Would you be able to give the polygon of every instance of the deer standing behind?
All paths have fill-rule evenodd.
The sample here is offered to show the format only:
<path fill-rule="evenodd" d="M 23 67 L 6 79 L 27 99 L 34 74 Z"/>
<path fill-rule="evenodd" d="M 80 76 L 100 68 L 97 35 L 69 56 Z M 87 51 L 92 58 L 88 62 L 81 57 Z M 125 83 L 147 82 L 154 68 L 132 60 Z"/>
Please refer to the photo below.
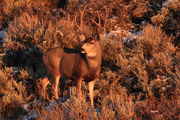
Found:
<path fill-rule="evenodd" d="M 60 78 L 70 79 L 75 80 L 77 93 L 77 97 L 80 98 L 82 97 L 81 84 L 84 79 L 87 83 L 88 82 L 91 105 L 93 108 L 94 104 L 93 98 L 94 96 L 94 87 L 95 81 L 99 78 L 101 67 L 101 54 L 102 56 L 99 40 L 99 36 L 97 40 L 90 38 L 85 39 L 84 43 L 81 48 L 80 50 L 76 49 L 71 49 L 58 47 L 49 49 L 43 56 L 43 61 L 48 73 L 47 77 L 42 80 L 42 86 L 43 94 L 45 95 L 47 85 L 48 85 L 51 80 L 53 83 L 53 94 L 56 100 L 57 98 L 58 100 L 58 85 Z"/>

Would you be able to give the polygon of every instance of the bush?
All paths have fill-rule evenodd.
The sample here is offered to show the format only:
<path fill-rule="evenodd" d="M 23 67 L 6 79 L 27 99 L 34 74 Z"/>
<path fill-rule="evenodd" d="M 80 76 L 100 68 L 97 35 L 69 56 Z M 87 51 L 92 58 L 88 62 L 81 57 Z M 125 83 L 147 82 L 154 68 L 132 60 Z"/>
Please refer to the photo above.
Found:
<path fill-rule="evenodd" d="M 158 6 L 162 4 L 163 0 L 154 1 L 138 0 L 103 0 L 99 1 L 95 0 L 75 1 L 71 0 L 66 6 L 61 6 L 61 1 L 57 0 L 35 0 L 37 1 L 28 0 L 24 1 L 20 0 L 0 0 L 0 23 L 1 29 L 7 28 L 5 37 L 3 39 L 3 46 L 0 46 L 0 50 L 5 51 L 0 56 L 0 119 L 10 118 L 15 119 L 22 118 L 23 115 L 31 113 L 23 108 L 22 104 L 32 104 L 31 111 L 39 110 L 39 116 L 37 119 L 116 119 L 124 120 L 135 119 L 178 119 L 178 100 L 179 68 L 179 49 L 178 45 L 174 46 L 172 43 L 178 39 L 178 24 L 179 10 L 177 0 L 166 2 L 157 14 L 148 7 L 156 4 Z M 100 77 L 95 86 L 95 104 L 96 112 L 90 109 L 88 93 L 88 88 L 84 81 L 82 85 L 84 100 L 79 100 L 73 95 L 62 103 L 56 103 L 52 109 L 47 108 L 53 104 L 40 99 L 41 89 L 37 81 L 42 79 L 46 74 L 42 60 L 42 55 L 48 48 L 58 46 L 71 48 L 73 49 L 81 47 L 84 38 L 93 37 L 98 34 L 101 36 L 101 44 L 103 52 L 103 58 L 102 69 Z M 140 30 L 138 36 L 129 40 L 133 42 L 129 47 L 126 42 L 124 44 L 124 37 L 131 36 L 130 32 Z M 150 23 L 144 26 L 138 24 L 147 17 L 147 21 L 151 19 Z M 170 28 L 174 28 L 175 32 L 166 33 Z M 31 96 L 35 98 L 32 103 Z M 40 106 L 35 102 L 40 101 Z M 66 88 L 65 93 L 69 93 Z"/>
<path fill-rule="evenodd" d="M 11 68 L 7 68 L 0 70 L 0 99 L 0 110 L 1 116 L 6 117 L 16 117 L 21 116 L 23 112 L 21 106 L 21 104 L 26 102 L 28 99 L 27 90 L 26 92 L 26 87 L 22 82 L 18 82 L 14 80 L 13 81 L 13 76 L 12 74 L 13 72 Z"/>

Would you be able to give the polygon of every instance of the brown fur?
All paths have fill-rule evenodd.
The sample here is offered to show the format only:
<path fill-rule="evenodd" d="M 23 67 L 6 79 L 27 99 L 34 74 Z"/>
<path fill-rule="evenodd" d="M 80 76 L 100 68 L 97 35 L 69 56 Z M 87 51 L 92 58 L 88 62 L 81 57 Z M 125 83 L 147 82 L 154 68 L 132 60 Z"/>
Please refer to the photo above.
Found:
<path fill-rule="evenodd" d="M 42 81 L 42 85 L 44 93 L 45 95 L 46 87 L 49 83 L 49 79 L 53 79 L 53 92 L 55 99 L 58 99 L 58 87 L 59 79 L 63 77 L 63 78 L 75 80 L 76 83 L 77 95 L 80 98 L 82 95 L 81 86 L 81 82 L 84 80 L 88 82 L 91 105 L 94 106 L 93 98 L 94 94 L 93 90 L 95 82 L 99 77 L 100 72 L 101 68 L 101 48 L 99 42 L 100 41 L 91 40 L 89 41 L 84 43 L 84 44 L 81 49 L 81 53 L 80 50 L 71 49 L 58 47 L 49 49 L 44 55 L 43 58 L 44 63 L 46 68 L 48 72 L 48 77 L 43 79 Z"/>

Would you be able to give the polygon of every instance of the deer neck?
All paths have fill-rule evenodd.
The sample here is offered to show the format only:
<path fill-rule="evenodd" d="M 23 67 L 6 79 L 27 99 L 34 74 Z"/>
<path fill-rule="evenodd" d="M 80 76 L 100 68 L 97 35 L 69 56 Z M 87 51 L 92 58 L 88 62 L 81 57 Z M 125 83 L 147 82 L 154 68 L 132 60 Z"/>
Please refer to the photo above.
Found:
<path fill-rule="evenodd" d="M 87 55 L 86 58 L 86 60 L 88 68 L 90 71 L 96 69 L 100 66 L 101 62 L 101 60 L 100 55 L 90 56 Z"/>

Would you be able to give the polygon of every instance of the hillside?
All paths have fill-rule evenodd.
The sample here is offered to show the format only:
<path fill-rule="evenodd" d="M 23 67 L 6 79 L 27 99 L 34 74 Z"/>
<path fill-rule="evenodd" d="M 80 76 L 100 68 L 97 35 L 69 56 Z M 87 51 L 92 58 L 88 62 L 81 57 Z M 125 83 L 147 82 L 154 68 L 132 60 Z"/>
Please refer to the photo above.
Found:
<path fill-rule="evenodd" d="M 0 120 L 9 120 L 14 119 L 27 120 L 31 120 L 35 119 L 40 120 L 82 120 L 117 120 L 179 120 L 180 92 L 180 35 L 180 0 L 66 0 L 1 0 L 0 3 Z M 42 98 L 42 89 L 40 82 L 46 75 L 46 71 L 43 64 L 42 56 L 48 48 L 56 47 L 58 46 L 76 49 L 80 48 L 82 44 L 79 36 L 92 37 L 97 34 L 99 34 L 103 53 L 102 68 L 99 80 L 95 83 L 95 110 L 90 110 L 90 101 L 88 95 L 88 87 L 86 82 L 83 82 L 82 88 L 83 92 L 83 100 L 78 99 L 73 93 L 75 88 L 69 85 L 71 81 L 69 80 L 60 82 L 59 88 L 63 94 L 60 99 L 55 101 L 51 100 L 51 85 L 48 86 L 46 98 Z"/>

